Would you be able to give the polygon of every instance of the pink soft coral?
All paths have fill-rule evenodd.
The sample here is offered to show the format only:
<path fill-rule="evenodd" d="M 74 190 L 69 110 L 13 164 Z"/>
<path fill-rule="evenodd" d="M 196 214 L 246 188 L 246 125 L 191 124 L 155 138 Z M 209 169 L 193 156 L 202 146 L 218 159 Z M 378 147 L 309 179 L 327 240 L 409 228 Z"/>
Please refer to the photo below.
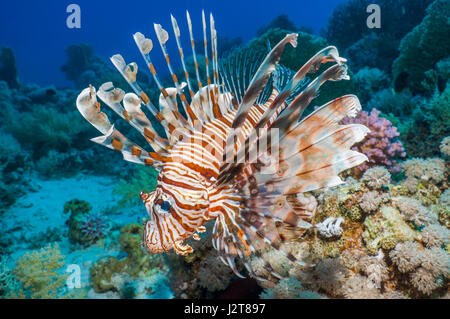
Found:
<path fill-rule="evenodd" d="M 342 124 L 362 124 L 368 127 L 371 131 L 362 142 L 354 145 L 352 149 L 363 153 L 368 157 L 369 161 L 362 164 L 357 168 L 361 171 L 364 171 L 371 167 L 382 165 L 387 167 L 392 172 L 398 172 L 400 168 L 395 159 L 398 157 L 405 157 L 406 155 L 405 151 L 401 142 L 394 138 L 399 136 L 399 134 L 396 127 L 392 125 L 390 121 L 383 117 L 379 117 L 380 111 L 374 108 L 370 113 L 362 111 L 354 118 L 347 117 L 342 120 Z"/>

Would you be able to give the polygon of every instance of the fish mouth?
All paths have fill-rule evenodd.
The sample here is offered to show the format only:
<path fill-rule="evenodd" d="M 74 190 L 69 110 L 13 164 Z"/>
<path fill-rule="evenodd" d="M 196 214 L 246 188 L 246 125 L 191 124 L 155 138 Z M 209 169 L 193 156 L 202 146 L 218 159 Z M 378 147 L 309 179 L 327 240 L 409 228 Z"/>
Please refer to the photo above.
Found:
<path fill-rule="evenodd" d="M 144 228 L 143 237 L 143 245 L 146 249 L 148 253 L 154 254 L 167 252 L 173 249 L 176 253 L 183 256 L 192 253 L 193 250 L 191 246 L 183 244 L 184 239 L 178 238 L 173 238 L 168 234 L 161 236 L 160 232 L 158 228 L 152 221 L 147 221 Z"/>

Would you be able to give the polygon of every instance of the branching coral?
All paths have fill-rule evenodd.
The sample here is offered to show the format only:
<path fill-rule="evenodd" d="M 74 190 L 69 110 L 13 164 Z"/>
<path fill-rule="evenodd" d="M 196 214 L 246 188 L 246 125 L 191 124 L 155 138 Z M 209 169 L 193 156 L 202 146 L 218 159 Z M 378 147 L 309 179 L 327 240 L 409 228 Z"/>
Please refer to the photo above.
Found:
<path fill-rule="evenodd" d="M 357 167 L 360 172 L 364 171 L 371 167 L 382 165 L 387 167 L 390 171 L 395 172 L 399 171 L 399 167 L 396 159 L 406 156 L 402 143 L 394 138 L 399 137 L 399 134 L 396 127 L 393 127 L 390 121 L 379 116 L 380 112 L 373 108 L 370 114 L 364 111 L 360 112 L 355 118 L 351 118 L 347 117 L 342 120 L 342 124 L 362 124 L 366 126 L 371 130 L 363 141 L 355 145 L 352 149 L 360 152 L 364 154 L 368 157 L 369 161 L 364 163 Z"/>
<path fill-rule="evenodd" d="M 60 273 L 60 269 L 65 265 L 65 256 L 61 254 L 58 244 L 56 243 L 53 245 L 50 244 L 38 251 L 26 252 L 17 262 L 14 272 L 24 288 L 30 291 L 32 298 L 56 298 L 62 287 L 64 286 L 67 275 Z"/>

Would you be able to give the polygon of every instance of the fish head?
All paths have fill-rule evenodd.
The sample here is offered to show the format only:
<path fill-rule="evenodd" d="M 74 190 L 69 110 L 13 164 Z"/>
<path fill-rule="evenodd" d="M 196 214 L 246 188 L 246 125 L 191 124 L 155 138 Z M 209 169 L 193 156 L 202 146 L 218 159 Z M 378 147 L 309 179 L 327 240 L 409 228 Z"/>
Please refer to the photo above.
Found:
<path fill-rule="evenodd" d="M 178 254 L 182 255 L 186 255 L 194 251 L 188 244 L 183 244 L 185 240 L 191 237 L 196 231 L 201 232 L 203 225 L 207 220 L 204 215 L 208 208 L 207 203 L 207 194 L 206 189 L 186 190 L 180 190 L 176 194 L 164 189 L 165 188 L 159 183 L 156 190 L 150 194 L 141 193 L 141 198 L 145 205 L 149 218 L 145 224 L 143 239 L 143 245 L 149 253 L 159 253 L 166 252 L 172 249 Z M 198 238 L 197 234 L 194 238 Z"/>

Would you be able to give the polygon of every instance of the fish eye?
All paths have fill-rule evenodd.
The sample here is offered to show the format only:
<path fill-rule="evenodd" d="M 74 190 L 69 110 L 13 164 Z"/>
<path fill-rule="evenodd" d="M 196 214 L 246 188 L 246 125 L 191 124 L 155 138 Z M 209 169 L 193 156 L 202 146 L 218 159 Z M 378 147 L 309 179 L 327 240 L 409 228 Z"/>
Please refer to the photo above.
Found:
<path fill-rule="evenodd" d="M 171 206 L 170 202 L 166 201 L 163 201 L 160 206 L 160 207 L 163 211 L 168 212 L 171 207 Z"/>

